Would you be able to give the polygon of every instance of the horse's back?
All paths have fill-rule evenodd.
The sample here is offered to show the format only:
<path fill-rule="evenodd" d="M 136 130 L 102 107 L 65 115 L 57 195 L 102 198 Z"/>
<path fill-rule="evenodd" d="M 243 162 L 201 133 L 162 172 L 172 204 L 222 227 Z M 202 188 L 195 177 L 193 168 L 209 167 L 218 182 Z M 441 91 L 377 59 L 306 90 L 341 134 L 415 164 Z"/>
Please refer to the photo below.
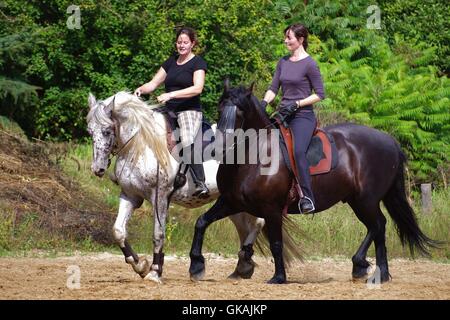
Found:
<path fill-rule="evenodd" d="M 326 126 L 324 130 L 332 134 L 335 140 L 339 156 L 339 161 L 336 174 L 341 177 L 343 181 L 351 182 L 352 188 L 356 194 L 366 194 L 375 193 L 384 194 L 395 178 L 399 167 L 403 159 L 400 147 L 396 140 L 391 136 L 379 130 L 365 126 L 349 123 Z"/>
<path fill-rule="evenodd" d="M 362 151 L 363 150 L 370 150 L 381 151 L 381 153 L 391 153 L 398 154 L 400 149 L 398 143 L 391 135 L 376 129 L 369 127 L 352 123 L 341 123 L 328 126 L 323 129 L 334 136 L 335 139 L 343 140 Z"/>

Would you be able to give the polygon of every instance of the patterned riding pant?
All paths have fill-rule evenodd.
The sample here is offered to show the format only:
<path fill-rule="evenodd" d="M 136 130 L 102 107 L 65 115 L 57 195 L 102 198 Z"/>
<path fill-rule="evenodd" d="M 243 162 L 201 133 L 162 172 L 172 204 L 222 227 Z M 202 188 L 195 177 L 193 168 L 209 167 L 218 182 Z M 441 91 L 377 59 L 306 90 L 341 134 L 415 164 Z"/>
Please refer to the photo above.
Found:
<path fill-rule="evenodd" d="M 191 110 L 183 111 L 178 114 L 177 119 L 180 129 L 180 134 L 181 144 L 183 148 L 187 147 L 193 144 L 198 131 L 201 127 L 202 121 L 202 112 Z"/>

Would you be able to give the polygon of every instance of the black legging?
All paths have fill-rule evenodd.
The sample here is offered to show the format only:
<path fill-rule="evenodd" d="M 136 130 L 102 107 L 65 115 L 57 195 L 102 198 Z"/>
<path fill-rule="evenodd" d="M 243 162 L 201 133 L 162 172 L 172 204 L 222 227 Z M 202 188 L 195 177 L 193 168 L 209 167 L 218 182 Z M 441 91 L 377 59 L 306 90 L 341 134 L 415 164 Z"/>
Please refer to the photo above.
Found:
<path fill-rule="evenodd" d="M 311 185 L 311 177 L 309 171 L 309 165 L 306 158 L 306 153 L 316 126 L 317 121 L 314 112 L 311 110 L 306 110 L 298 109 L 294 116 L 288 123 L 293 135 L 294 145 L 294 154 L 300 181 L 299 182 L 301 188 L 304 195 L 309 198 L 315 203 Z"/>

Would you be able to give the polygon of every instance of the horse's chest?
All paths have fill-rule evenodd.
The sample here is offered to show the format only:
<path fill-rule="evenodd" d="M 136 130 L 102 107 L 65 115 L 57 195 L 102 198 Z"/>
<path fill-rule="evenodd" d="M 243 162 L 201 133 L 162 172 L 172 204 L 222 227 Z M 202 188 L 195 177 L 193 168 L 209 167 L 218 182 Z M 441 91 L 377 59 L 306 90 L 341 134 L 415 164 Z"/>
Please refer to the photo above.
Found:
<path fill-rule="evenodd" d="M 158 174 L 156 170 L 136 170 L 124 169 L 123 171 L 119 170 L 116 170 L 116 174 L 118 178 L 120 185 L 124 191 L 132 192 L 137 194 L 141 194 L 146 197 L 149 195 L 152 189 L 156 188 L 156 186 L 163 187 L 167 184 L 168 180 L 166 176 L 162 174 Z"/>

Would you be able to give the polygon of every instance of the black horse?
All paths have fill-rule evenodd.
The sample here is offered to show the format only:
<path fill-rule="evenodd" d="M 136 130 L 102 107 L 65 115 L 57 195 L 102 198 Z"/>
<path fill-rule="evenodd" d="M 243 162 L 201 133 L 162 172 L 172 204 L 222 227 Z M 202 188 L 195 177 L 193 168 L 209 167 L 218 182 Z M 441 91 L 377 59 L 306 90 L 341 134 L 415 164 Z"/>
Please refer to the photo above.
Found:
<path fill-rule="evenodd" d="M 359 125 L 346 123 L 326 127 L 325 130 L 333 136 L 338 150 L 339 160 L 337 167 L 327 174 L 313 176 L 312 184 L 316 202 L 316 212 L 326 210 L 340 201 L 349 204 L 358 218 L 366 227 L 368 232 L 352 259 L 353 264 L 352 277 L 362 279 L 368 277 L 369 262 L 365 259 L 368 249 L 374 241 L 376 252 L 376 264 L 379 268 L 380 282 L 390 281 L 385 240 L 385 228 L 386 220 L 380 208 L 380 201 L 382 201 L 396 225 L 399 236 L 403 245 L 408 244 L 413 255 L 415 247 L 422 253 L 428 255 L 430 247 L 435 247 L 438 243 L 424 235 L 418 225 L 413 211 L 406 198 L 404 183 L 404 164 L 406 159 L 397 142 L 389 135 L 374 129 Z M 283 243 L 281 230 L 283 221 L 282 214 L 293 177 L 286 165 L 283 158 L 279 156 L 278 171 L 273 175 L 260 175 L 262 163 L 252 164 L 220 164 L 217 176 L 218 187 L 221 194 L 212 208 L 198 218 L 190 254 L 191 261 L 190 270 L 191 278 L 197 280 L 204 274 L 205 266 L 201 250 L 205 230 L 213 222 L 235 213 L 245 211 L 265 219 L 272 253 L 275 265 L 275 273 L 268 283 L 284 283 L 286 279 L 284 262 L 282 257 Z M 275 129 L 268 116 L 261 108 L 259 102 L 252 93 L 252 88 L 239 87 L 230 89 L 226 84 L 225 89 L 220 101 L 219 111 L 221 116 L 218 129 L 222 132 L 227 128 L 257 129 L 270 128 Z M 246 144 L 246 153 L 250 151 Z"/>

